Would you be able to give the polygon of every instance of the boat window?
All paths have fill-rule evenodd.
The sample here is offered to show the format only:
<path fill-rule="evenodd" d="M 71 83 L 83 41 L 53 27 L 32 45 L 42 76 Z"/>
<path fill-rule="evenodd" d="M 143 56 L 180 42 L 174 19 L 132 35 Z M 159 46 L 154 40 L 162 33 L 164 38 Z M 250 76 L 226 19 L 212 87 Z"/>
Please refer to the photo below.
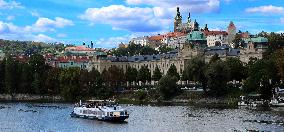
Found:
<path fill-rule="evenodd" d="M 113 112 L 110 112 L 110 116 L 113 116 Z"/>
<path fill-rule="evenodd" d="M 123 110 L 121 113 L 120 111 L 120 115 L 124 115 L 124 114 Z"/>

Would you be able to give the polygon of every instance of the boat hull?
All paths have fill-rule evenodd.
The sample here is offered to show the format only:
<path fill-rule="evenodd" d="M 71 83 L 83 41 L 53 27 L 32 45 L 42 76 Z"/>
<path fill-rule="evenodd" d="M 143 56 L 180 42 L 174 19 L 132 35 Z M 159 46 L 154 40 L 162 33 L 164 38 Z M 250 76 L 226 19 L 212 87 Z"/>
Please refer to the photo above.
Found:
<path fill-rule="evenodd" d="M 105 117 L 102 119 L 100 119 L 104 121 L 117 122 L 122 122 L 126 120 L 129 116 L 128 115 L 126 116 L 112 117 Z"/>
<path fill-rule="evenodd" d="M 103 117 L 99 118 L 95 116 L 89 116 L 83 115 L 79 115 L 73 112 L 69 114 L 71 115 L 70 116 L 74 118 L 81 118 L 85 119 L 98 120 L 103 121 L 118 122 L 122 122 L 126 120 L 128 117 L 129 119 L 129 115 L 118 116 L 108 117 Z"/>
<path fill-rule="evenodd" d="M 275 107 L 284 107 L 284 103 L 271 103 L 270 106 Z"/>

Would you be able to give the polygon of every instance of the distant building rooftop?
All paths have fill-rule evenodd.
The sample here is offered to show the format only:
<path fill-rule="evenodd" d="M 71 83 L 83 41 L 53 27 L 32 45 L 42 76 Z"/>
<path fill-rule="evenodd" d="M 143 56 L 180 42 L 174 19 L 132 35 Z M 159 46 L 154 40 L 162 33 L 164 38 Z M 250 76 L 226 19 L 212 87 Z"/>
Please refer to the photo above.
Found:
<path fill-rule="evenodd" d="M 86 46 L 76 46 L 72 47 L 66 47 L 65 50 L 70 51 L 95 51 L 95 49 L 84 47 Z"/>

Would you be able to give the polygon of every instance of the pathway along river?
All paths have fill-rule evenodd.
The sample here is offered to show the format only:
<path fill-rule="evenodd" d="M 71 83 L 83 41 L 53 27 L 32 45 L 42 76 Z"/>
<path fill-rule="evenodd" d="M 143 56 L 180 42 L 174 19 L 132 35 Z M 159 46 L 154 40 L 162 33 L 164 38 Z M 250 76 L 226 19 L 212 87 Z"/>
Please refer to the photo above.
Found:
<path fill-rule="evenodd" d="M 127 108 L 130 114 L 130 118 L 124 123 L 113 123 L 91 120 L 76 118 L 71 118 L 69 115 L 73 108 L 73 104 L 47 103 L 42 104 L 36 103 L 0 103 L 0 132 L 11 131 L 15 132 L 20 131 L 30 132 L 35 131 L 61 131 L 72 132 L 76 131 L 81 132 L 87 132 L 96 131 L 100 132 L 105 131 L 114 131 L 141 132 L 146 131 L 150 132 L 171 131 L 182 131 L 191 132 L 204 131 L 209 132 L 214 131 L 218 132 L 227 131 L 245 131 L 249 130 L 270 131 L 284 131 L 284 109 L 277 109 L 265 111 L 242 108 L 238 109 L 218 109 L 196 108 L 192 106 L 129 106 L 125 105 L 124 107 Z"/>

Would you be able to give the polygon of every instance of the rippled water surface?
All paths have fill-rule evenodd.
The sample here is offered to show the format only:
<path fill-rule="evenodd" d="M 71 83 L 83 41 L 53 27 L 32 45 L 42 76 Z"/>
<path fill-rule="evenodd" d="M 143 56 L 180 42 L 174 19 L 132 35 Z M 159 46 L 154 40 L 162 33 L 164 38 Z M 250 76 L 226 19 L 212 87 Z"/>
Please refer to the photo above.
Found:
<path fill-rule="evenodd" d="M 238 109 L 215 109 L 197 108 L 190 106 L 129 106 L 125 105 L 124 107 L 127 108 L 130 114 L 130 118 L 124 123 L 113 123 L 91 120 L 76 118 L 71 118 L 69 115 L 73 108 L 73 104 L 56 104 L 48 103 L 44 104 L 30 103 L 0 103 L 0 131 L 26 131 L 30 132 L 33 131 L 63 131 L 70 132 L 77 131 L 81 132 L 96 131 L 121 131 L 140 132 L 147 131 L 151 132 L 168 131 L 191 131 L 195 132 L 200 131 L 214 131 L 218 132 L 227 131 L 245 131 L 249 130 L 270 131 L 284 131 L 284 109 L 279 108 L 272 110 L 265 111 L 242 108 Z"/>

